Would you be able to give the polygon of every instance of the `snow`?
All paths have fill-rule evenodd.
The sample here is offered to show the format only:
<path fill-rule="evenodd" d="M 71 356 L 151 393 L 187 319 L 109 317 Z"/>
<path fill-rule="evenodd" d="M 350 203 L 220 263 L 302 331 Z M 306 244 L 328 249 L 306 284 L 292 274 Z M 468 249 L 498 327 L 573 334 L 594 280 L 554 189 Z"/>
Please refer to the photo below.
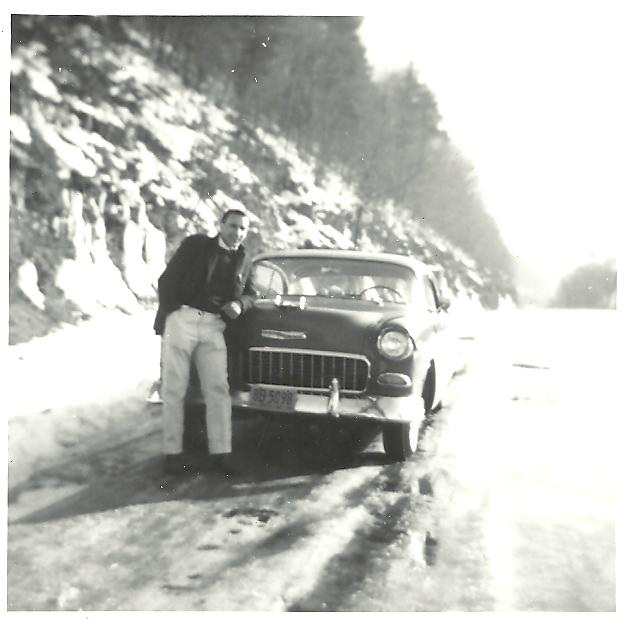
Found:
<path fill-rule="evenodd" d="M 132 27 L 129 23 L 123 21 L 122 27 L 126 33 L 127 37 L 142 47 L 143 49 L 148 50 L 151 46 L 149 36 Z"/>
<path fill-rule="evenodd" d="M 204 107 L 207 106 L 207 98 L 196 92 L 189 92 L 186 98 L 182 85 L 178 84 L 172 86 L 169 92 L 164 99 L 164 103 L 167 107 L 168 114 L 163 118 L 183 123 L 187 126 L 192 126 L 200 124 L 202 120 Z M 201 140 L 208 142 L 209 137 L 201 132 L 200 134 Z"/>
<path fill-rule="evenodd" d="M 117 308 L 130 313 L 142 311 L 138 301 L 123 279 L 123 275 L 113 262 L 107 248 L 105 223 L 98 205 L 95 201 L 85 199 L 81 192 L 64 189 L 62 195 L 68 212 L 67 226 L 74 249 L 74 258 L 65 258 L 57 269 L 54 280 L 57 287 L 61 289 L 66 298 L 78 306 L 81 312 L 92 315 L 98 313 L 104 308 Z M 140 287 L 142 295 L 155 296 L 151 282 L 157 279 L 159 267 L 158 259 L 154 257 L 153 262 L 145 262 L 143 247 L 146 241 L 145 236 L 156 229 L 146 220 L 147 230 L 140 233 L 140 243 L 138 247 L 132 243 L 131 230 L 135 230 L 133 243 L 137 242 L 136 234 L 141 228 L 137 223 L 127 222 L 127 236 L 123 242 L 123 256 L 125 277 L 133 282 L 135 287 Z M 83 209 L 88 205 L 94 209 L 97 218 L 93 224 L 84 220 Z M 142 206 L 140 220 L 146 215 Z M 154 246 L 162 248 L 157 240 Z"/>
<path fill-rule="evenodd" d="M 146 389 L 158 375 L 159 357 L 159 339 L 153 332 L 153 315 L 149 313 L 132 316 L 105 310 L 77 326 L 67 325 L 47 336 L 9 347 L 7 365 L 11 371 L 11 383 L 9 389 L 9 489 L 18 486 L 32 475 L 38 466 L 49 465 L 64 458 L 70 444 L 84 444 L 101 432 L 107 431 L 132 411 L 130 406 L 121 414 L 111 412 L 114 404 L 130 402 L 139 408 Z M 123 345 L 137 345 L 124 353 Z"/>
<path fill-rule="evenodd" d="M 339 248 L 346 249 L 351 247 L 351 243 L 344 238 L 339 232 L 329 226 L 319 226 L 309 218 L 292 209 L 287 212 L 287 218 L 292 224 L 290 227 L 295 236 L 295 240 L 302 241 L 309 241 L 316 247 Z"/>
<path fill-rule="evenodd" d="M 222 172 L 230 176 L 237 184 L 250 186 L 250 185 L 259 183 L 258 179 L 255 175 L 242 161 L 237 155 L 231 152 L 227 146 L 223 146 L 220 150 L 217 158 L 213 161 L 213 165 Z"/>
<path fill-rule="evenodd" d="M 214 105 L 209 105 L 205 110 L 209 124 L 210 131 L 223 135 L 228 135 L 238 129 L 237 126 L 228 120 L 227 113 L 220 108 Z"/>
<path fill-rule="evenodd" d="M 517 308 L 516 304 L 512 297 L 508 296 L 500 296 L 498 303 L 498 311 L 509 311 L 514 312 Z"/>
<path fill-rule="evenodd" d="M 602 427 L 601 416 L 608 408 L 606 395 L 583 392 L 589 387 L 615 388 L 615 369 L 597 369 L 574 348 L 589 334 L 593 352 L 606 359 L 612 354 L 612 316 L 592 311 L 567 315 L 532 310 L 526 326 L 536 330 L 529 333 L 515 333 L 526 313 L 501 313 L 493 318 L 473 360 L 482 365 L 471 366 L 452 400 L 456 408 L 449 414 L 448 427 L 437 443 L 448 447 L 446 436 L 455 441 L 455 455 L 440 458 L 433 480 L 441 541 L 472 512 L 484 521 L 483 532 L 496 610 L 607 610 L 615 607 L 615 492 L 612 460 L 615 454 L 616 411 Z"/>
<path fill-rule="evenodd" d="M 316 224 L 317 230 L 331 241 L 331 245 L 341 249 L 351 249 L 353 246 L 352 240 L 340 232 L 330 225 L 319 223 L 321 224 Z"/>
<path fill-rule="evenodd" d="M 11 135 L 18 141 L 24 144 L 31 144 L 31 134 L 28 126 L 22 117 L 16 114 L 11 114 L 9 124 Z"/>
<path fill-rule="evenodd" d="M 46 48 L 41 42 L 31 42 L 25 45 L 22 45 L 12 52 L 12 56 L 10 68 L 12 75 L 18 75 L 24 72 L 28 79 L 32 90 L 40 96 L 57 103 L 61 102 L 62 98 L 56 86 L 50 78 L 51 70 L 46 54 Z"/>
<path fill-rule="evenodd" d="M 96 145 L 103 149 L 110 144 L 95 133 L 90 133 L 80 127 L 78 117 L 72 117 L 75 123 L 73 125 L 65 127 L 60 133 L 62 138 L 71 144 L 79 147 L 89 159 L 99 167 L 103 167 L 103 156 L 95 149 Z"/>
<path fill-rule="evenodd" d="M 166 121 L 162 114 L 163 112 L 162 108 L 157 105 L 152 104 L 152 101 L 147 101 L 141 112 L 140 122 L 147 127 L 156 140 L 158 140 L 168 152 L 172 154 L 178 161 L 187 162 L 190 160 L 192 151 L 196 143 L 203 141 L 207 138 L 200 133 L 192 130 L 184 125 L 179 125 Z M 166 104 L 165 105 L 172 113 L 176 112 Z M 156 113 L 160 113 L 159 117 Z"/>
<path fill-rule="evenodd" d="M 466 277 L 478 285 L 482 285 L 484 281 L 480 275 L 475 271 L 471 269 L 469 269 L 466 273 Z"/>
<path fill-rule="evenodd" d="M 38 277 L 37 270 L 34 264 L 29 261 L 25 261 L 17 268 L 17 285 L 20 290 L 35 306 L 41 310 L 45 310 L 45 297 L 38 287 Z"/>
<path fill-rule="evenodd" d="M 148 148 L 143 143 L 138 141 L 136 144 L 136 150 L 135 154 L 137 162 L 137 167 L 140 185 L 143 185 L 151 181 L 160 179 L 160 172 L 165 168 L 162 164 Z M 126 167 L 126 162 L 124 162 L 124 167 L 121 168 L 123 171 Z"/>
<path fill-rule="evenodd" d="M 215 595 L 203 601 L 198 608 L 219 611 L 236 610 L 242 605 L 251 605 L 251 610 L 264 611 L 281 611 L 311 590 L 321 571 L 331 557 L 344 548 L 356 527 L 360 526 L 367 515 L 366 510 L 361 507 L 350 508 L 345 502 L 347 493 L 366 482 L 374 469 L 350 474 L 345 472 L 342 479 L 331 479 L 315 489 L 312 496 L 288 506 L 285 513 L 274 515 L 266 528 L 253 520 L 251 513 L 233 515 L 217 523 L 202 527 L 200 542 L 201 547 L 218 543 L 221 547 L 204 558 L 200 555 L 195 558 L 190 545 L 181 545 L 178 550 L 182 555 L 169 565 L 164 575 L 166 584 L 177 586 L 189 584 L 188 576 L 196 571 L 203 577 L 216 574 Z M 292 550 L 278 548 L 270 552 L 263 545 L 265 528 L 274 533 L 287 528 L 289 517 L 303 516 L 298 522 L 300 544 Z M 161 597 L 151 585 L 147 591 L 139 592 L 132 604 L 133 608 L 143 608 L 152 603 L 160 610 L 176 609 L 176 597 L 169 595 Z M 239 558 L 246 559 L 241 579 L 231 564 Z M 256 510 L 263 508 L 259 495 L 253 501 Z M 253 558 L 252 553 L 262 551 L 265 556 Z M 232 533 L 233 549 L 228 546 Z M 323 540 L 313 539 L 322 534 Z"/>
<path fill-rule="evenodd" d="M 118 69 L 114 71 L 111 77 L 114 82 L 121 88 L 130 88 L 134 84 L 138 90 L 146 87 L 160 85 L 164 83 L 163 77 L 158 72 L 155 66 L 150 60 L 127 47 L 123 47 L 121 54 L 122 55 L 117 64 Z"/>
<path fill-rule="evenodd" d="M 226 485 L 200 474 L 162 495 L 163 479 L 152 473 L 133 478 L 130 470 L 114 473 L 130 490 L 127 498 L 52 521 L 22 524 L 19 519 L 60 497 L 89 497 L 81 482 L 62 484 L 43 469 L 65 460 L 94 457 L 105 444 L 118 444 L 130 437 L 156 431 L 148 446 L 123 450 L 133 463 L 159 451 L 158 421 L 144 409 L 143 395 L 157 372 L 158 339 L 151 332 L 152 315 L 133 317 L 111 314 L 8 349 L 12 373 L 9 428 L 10 490 L 19 494 L 10 504 L 9 551 L 9 606 L 17 608 L 63 609 L 246 610 L 277 611 L 294 607 L 313 610 L 460 612 L 481 611 L 512 616 L 516 612 L 601 611 L 615 609 L 616 436 L 622 414 L 614 400 L 619 372 L 615 366 L 594 367 L 581 348 L 588 335 L 590 352 L 597 360 L 615 362 L 615 312 L 507 310 L 479 315 L 466 337 L 467 373 L 455 378 L 442 409 L 422 437 L 418 453 L 402 465 L 367 463 L 320 473 L 308 470 L 274 478 L 242 480 Z M 42 474 L 39 488 L 19 488 L 31 477 Z M 109 483 L 95 481 L 98 491 Z M 130 346 L 122 358 L 122 344 Z"/>
<path fill-rule="evenodd" d="M 75 170 L 82 175 L 88 177 L 96 176 L 97 170 L 96 166 L 92 161 L 88 159 L 80 148 L 62 138 L 55 127 L 48 123 L 40 110 L 37 103 L 33 103 L 32 109 L 33 129 L 39 133 L 42 138 L 56 153 L 61 162 L 69 168 Z"/>
<path fill-rule="evenodd" d="M 47 74 L 50 70 L 47 71 L 42 68 L 25 67 L 26 72 L 31 84 L 31 88 L 37 93 L 43 97 L 55 102 L 61 102 L 62 98 L 56 86 L 49 78 Z"/>
<path fill-rule="evenodd" d="M 346 184 L 339 175 L 333 172 L 328 171 L 323 181 L 323 188 L 325 195 L 324 201 L 320 204 L 321 209 L 338 215 L 342 213 L 342 210 L 350 208 L 353 209 L 359 204 L 360 200 L 354 188 Z"/>
<path fill-rule="evenodd" d="M 97 107 L 81 100 L 74 96 L 69 96 L 68 101 L 72 108 L 79 112 L 93 117 L 100 122 L 107 124 L 123 129 L 125 126 L 121 115 L 117 114 L 107 103 L 103 102 Z M 104 140 L 102 137 L 99 138 Z"/>
<path fill-rule="evenodd" d="M 303 160 L 296 146 L 292 143 L 280 137 L 265 131 L 258 127 L 256 131 L 257 136 L 262 142 L 273 150 L 277 161 L 285 161 L 289 166 L 292 180 L 302 186 L 306 185 L 310 186 L 314 185 L 315 177 L 314 172 L 315 164 L 312 158 L 307 158 Z"/>

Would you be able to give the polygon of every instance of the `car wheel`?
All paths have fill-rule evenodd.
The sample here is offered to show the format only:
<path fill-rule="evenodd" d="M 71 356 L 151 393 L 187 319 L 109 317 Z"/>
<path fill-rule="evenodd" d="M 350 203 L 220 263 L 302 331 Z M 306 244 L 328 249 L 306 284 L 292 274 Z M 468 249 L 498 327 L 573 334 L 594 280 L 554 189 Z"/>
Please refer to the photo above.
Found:
<path fill-rule="evenodd" d="M 205 406 L 201 404 L 186 403 L 184 411 L 184 421 L 183 448 L 184 452 L 194 454 L 206 454 L 208 450 L 205 410 Z"/>
<path fill-rule="evenodd" d="M 419 437 L 420 423 L 416 421 L 408 423 L 402 422 L 386 423 L 383 427 L 382 431 L 383 445 L 386 455 L 393 461 L 404 461 L 409 457 L 417 450 Z"/>
<path fill-rule="evenodd" d="M 435 366 L 432 360 L 426 377 L 422 395 L 424 403 L 425 414 L 428 415 L 433 409 L 433 405 L 435 397 L 436 383 L 436 375 Z"/>

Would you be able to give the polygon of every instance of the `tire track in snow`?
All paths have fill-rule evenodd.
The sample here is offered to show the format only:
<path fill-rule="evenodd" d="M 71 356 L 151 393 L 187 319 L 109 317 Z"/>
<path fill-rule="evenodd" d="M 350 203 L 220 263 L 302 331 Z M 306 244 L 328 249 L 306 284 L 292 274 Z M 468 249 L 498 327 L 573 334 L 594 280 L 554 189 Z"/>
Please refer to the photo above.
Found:
<path fill-rule="evenodd" d="M 328 562 L 350 542 L 353 536 L 369 519 L 369 512 L 363 505 L 353 505 L 353 498 L 360 499 L 380 471 L 380 467 L 367 466 L 356 469 L 339 471 L 323 477 L 311 476 L 309 486 L 286 497 L 278 496 L 279 506 L 271 492 L 253 496 L 249 487 L 245 495 L 219 502 L 226 507 L 226 525 L 222 522 L 217 530 L 211 529 L 206 541 L 189 552 L 174 552 L 174 564 L 160 585 L 156 584 L 144 588 L 128 601 L 127 608 L 148 608 L 151 603 L 154 609 L 239 610 L 284 611 L 313 589 Z M 240 515 L 230 512 L 248 507 L 271 510 L 270 520 L 257 537 L 249 530 L 247 540 L 243 542 L 243 531 L 240 527 L 234 537 L 235 542 L 226 546 L 220 532 Z M 185 517 L 192 533 L 203 520 Z"/>
<path fill-rule="evenodd" d="M 318 611 L 369 610 L 365 605 L 372 602 L 370 596 L 362 595 L 354 606 L 354 596 L 362 593 L 363 588 L 371 584 L 379 589 L 379 579 L 385 577 L 393 560 L 398 558 L 408 560 L 418 574 L 423 575 L 425 566 L 424 533 L 420 533 L 423 523 L 412 522 L 409 518 L 410 509 L 423 504 L 420 483 L 424 478 L 424 458 L 418 453 L 408 463 L 391 465 L 384 468 L 376 479 L 351 495 L 351 504 L 366 510 L 366 521 L 360 526 L 344 549 L 336 554 L 328 563 L 313 590 L 288 608 L 289 611 Z"/>

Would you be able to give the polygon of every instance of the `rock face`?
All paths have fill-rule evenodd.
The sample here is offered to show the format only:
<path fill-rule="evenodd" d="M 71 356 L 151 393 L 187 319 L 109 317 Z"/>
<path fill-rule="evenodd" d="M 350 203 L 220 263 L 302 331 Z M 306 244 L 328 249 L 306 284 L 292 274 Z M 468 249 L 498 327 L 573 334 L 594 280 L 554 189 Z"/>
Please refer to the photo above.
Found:
<path fill-rule="evenodd" d="M 73 302 L 86 315 L 95 315 L 101 308 L 121 310 L 128 313 L 133 313 L 141 310 L 141 306 L 132 289 L 128 287 L 122 272 L 117 268 L 108 251 L 104 213 L 105 203 L 105 193 L 97 200 L 91 197 L 85 198 L 80 191 L 63 191 L 63 203 L 68 210 L 67 231 L 71 244 L 73 257 L 64 259 L 58 269 L 55 280 L 56 286 L 62 290 L 66 298 Z M 148 295 L 153 297 L 153 291 Z"/>
<path fill-rule="evenodd" d="M 134 184 L 126 185 L 127 193 L 124 203 L 123 210 L 126 220 L 122 239 L 123 248 L 122 261 L 124 279 L 131 290 L 140 300 L 153 300 L 156 296 L 156 288 L 157 280 L 165 266 L 166 240 L 163 232 L 154 227 L 148 217 L 145 204 L 140 195 L 138 188 Z"/>
<path fill-rule="evenodd" d="M 157 280 L 165 268 L 166 264 L 165 260 L 167 251 L 167 246 L 165 234 L 159 229 L 149 222 L 146 228 L 143 250 L 143 257 L 149 269 L 149 274 L 155 289 L 157 286 Z"/>

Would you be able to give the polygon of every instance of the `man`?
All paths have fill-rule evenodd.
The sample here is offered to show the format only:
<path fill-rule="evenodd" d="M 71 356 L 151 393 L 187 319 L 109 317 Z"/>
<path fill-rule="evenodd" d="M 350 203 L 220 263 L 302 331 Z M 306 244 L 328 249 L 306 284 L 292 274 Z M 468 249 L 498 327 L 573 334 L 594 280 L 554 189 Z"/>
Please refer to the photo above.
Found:
<path fill-rule="evenodd" d="M 162 354 L 163 445 L 165 454 L 165 471 L 176 474 L 191 468 L 182 448 L 184 425 L 184 400 L 189 382 L 190 363 L 193 358 L 197 369 L 205 402 L 209 460 L 207 468 L 228 475 L 233 472 L 229 459 L 231 451 L 231 401 L 227 376 L 227 354 L 224 333 L 227 324 L 245 312 L 253 304 L 256 295 L 250 275 L 250 260 L 242 244 L 248 232 L 250 218 L 240 209 L 230 209 L 223 214 L 218 235 L 213 238 L 203 234 L 192 235 L 185 239 L 167 265 L 158 282 L 159 307 L 154 326 L 156 333 L 162 335 Z"/>

